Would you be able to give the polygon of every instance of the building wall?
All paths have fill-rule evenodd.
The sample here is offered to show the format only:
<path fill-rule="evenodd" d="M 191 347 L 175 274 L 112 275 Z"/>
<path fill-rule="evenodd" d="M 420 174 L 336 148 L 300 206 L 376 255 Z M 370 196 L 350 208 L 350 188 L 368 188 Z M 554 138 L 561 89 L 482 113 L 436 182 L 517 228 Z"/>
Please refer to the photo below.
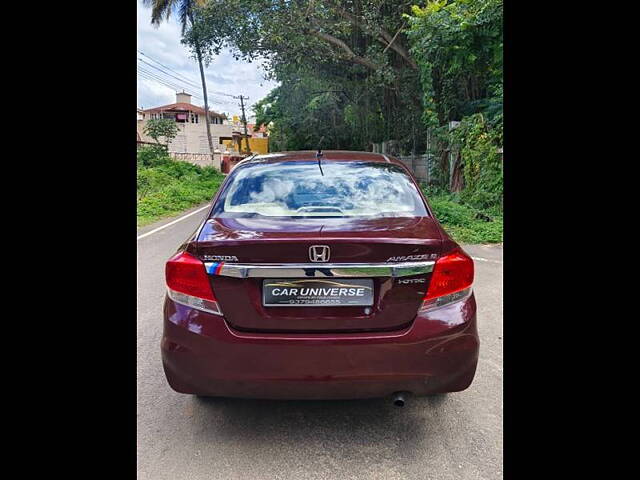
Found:
<path fill-rule="evenodd" d="M 175 139 L 169 143 L 169 152 L 182 153 L 209 154 L 209 149 L 204 118 L 201 118 L 200 123 L 177 123 L 179 132 Z M 231 137 L 234 129 L 233 125 L 215 124 L 210 124 L 211 132 L 214 149 L 219 149 L 224 152 L 225 146 L 220 143 L 220 137 Z M 137 121 L 137 131 L 142 141 L 146 141 L 153 142 L 153 139 L 144 134 L 144 127 L 147 121 L 146 119 Z"/>
<path fill-rule="evenodd" d="M 403 162 L 408 169 L 412 171 L 418 182 L 430 184 L 432 176 L 432 170 L 436 165 L 435 159 L 431 156 L 427 154 L 410 156 L 398 156 L 397 158 Z"/>
<path fill-rule="evenodd" d="M 261 138 L 255 137 L 249 137 L 249 146 L 252 153 L 263 154 L 269 153 L 269 141 L 268 137 Z M 227 149 L 237 151 L 237 145 L 233 141 L 229 140 L 223 140 L 223 144 L 225 145 Z M 242 143 L 243 149 L 246 145 L 245 140 L 243 138 Z"/>
<path fill-rule="evenodd" d="M 212 166 L 219 170 L 221 166 L 221 154 L 213 154 L 213 160 L 210 154 L 194 153 L 182 153 L 170 152 L 170 156 L 176 160 L 188 162 L 197 165 L 204 167 L 205 166 Z"/>
<path fill-rule="evenodd" d="M 186 93 L 178 93 L 180 92 L 176 93 L 176 102 L 179 103 L 187 103 L 191 104 L 191 95 Z"/>

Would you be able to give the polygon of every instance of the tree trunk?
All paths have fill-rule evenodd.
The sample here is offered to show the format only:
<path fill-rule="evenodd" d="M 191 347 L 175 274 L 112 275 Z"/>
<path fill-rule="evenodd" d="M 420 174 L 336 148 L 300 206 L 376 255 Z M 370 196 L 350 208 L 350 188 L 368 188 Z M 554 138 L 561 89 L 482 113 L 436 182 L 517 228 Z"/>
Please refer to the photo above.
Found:
<path fill-rule="evenodd" d="M 449 153 L 448 144 L 440 139 L 436 139 L 436 150 L 439 155 L 439 177 L 437 181 L 439 185 L 445 188 L 449 188 L 449 180 L 450 176 L 449 169 Z"/>
<path fill-rule="evenodd" d="M 214 155 L 214 149 L 211 134 L 207 90 L 201 51 L 200 45 L 199 41 L 196 41 L 195 49 L 200 72 L 204 101 L 205 119 L 207 136 L 212 162 L 213 165 Z M 192 25 L 194 24 L 193 14 L 191 11 L 189 14 L 189 19 Z"/>
<path fill-rule="evenodd" d="M 378 71 L 381 67 L 370 60 L 370 59 L 356 55 L 346 43 L 338 38 L 315 29 L 309 29 L 309 33 L 323 40 L 328 43 L 340 48 L 345 52 L 340 58 L 366 67 L 374 71 Z"/>
<path fill-rule="evenodd" d="M 463 190 L 464 186 L 463 165 L 461 159 L 461 153 L 458 151 L 454 151 L 455 159 L 453 167 L 451 182 L 450 191 L 453 192 L 459 192 Z"/>
<path fill-rule="evenodd" d="M 210 123 L 208 100 L 207 93 L 206 82 L 200 49 L 198 44 L 196 48 L 196 52 L 198 61 L 201 78 L 204 100 L 205 117 L 207 137 L 211 156 L 213 164 L 214 153 L 213 140 L 212 142 Z"/>

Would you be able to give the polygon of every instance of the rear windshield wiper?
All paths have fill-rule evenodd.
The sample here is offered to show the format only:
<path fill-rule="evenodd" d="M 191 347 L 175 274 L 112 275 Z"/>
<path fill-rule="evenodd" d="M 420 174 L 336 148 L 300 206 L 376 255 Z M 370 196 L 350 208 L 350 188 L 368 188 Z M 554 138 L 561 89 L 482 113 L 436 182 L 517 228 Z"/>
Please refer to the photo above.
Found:
<path fill-rule="evenodd" d="M 318 212 L 322 213 L 327 212 L 334 212 L 344 214 L 343 210 L 338 207 L 328 206 L 305 206 L 299 207 L 296 211 L 297 213 L 312 212 Z"/>

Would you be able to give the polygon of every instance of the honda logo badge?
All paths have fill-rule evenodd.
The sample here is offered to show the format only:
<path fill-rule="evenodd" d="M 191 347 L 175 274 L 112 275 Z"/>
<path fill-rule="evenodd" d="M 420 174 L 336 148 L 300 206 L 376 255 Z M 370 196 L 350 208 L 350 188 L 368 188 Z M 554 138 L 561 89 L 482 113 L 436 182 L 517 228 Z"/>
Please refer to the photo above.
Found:
<path fill-rule="evenodd" d="M 329 261 L 330 255 L 330 250 L 329 246 L 323 245 L 314 245 L 309 248 L 309 257 L 312 262 L 325 262 Z"/>

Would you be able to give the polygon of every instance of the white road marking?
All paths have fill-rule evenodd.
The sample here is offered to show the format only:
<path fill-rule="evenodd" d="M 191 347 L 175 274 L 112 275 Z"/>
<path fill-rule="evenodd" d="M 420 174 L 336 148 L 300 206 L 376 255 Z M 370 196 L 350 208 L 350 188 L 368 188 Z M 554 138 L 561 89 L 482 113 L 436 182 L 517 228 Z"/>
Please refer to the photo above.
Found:
<path fill-rule="evenodd" d="M 208 203 L 207 205 L 185 215 L 164 225 L 163 225 L 141 235 L 136 238 L 139 240 L 143 238 L 159 231 L 176 223 L 189 217 L 206 209 L 210 207 Z"/>
<path fill-rule="evenodd" d="M 488 259 L 477 257 L 472 256 L 471 258 L 475 260 L 482 261 L 486 262 L 493 263 L 501 264 L 502 262 L 500 261 Z"/>

